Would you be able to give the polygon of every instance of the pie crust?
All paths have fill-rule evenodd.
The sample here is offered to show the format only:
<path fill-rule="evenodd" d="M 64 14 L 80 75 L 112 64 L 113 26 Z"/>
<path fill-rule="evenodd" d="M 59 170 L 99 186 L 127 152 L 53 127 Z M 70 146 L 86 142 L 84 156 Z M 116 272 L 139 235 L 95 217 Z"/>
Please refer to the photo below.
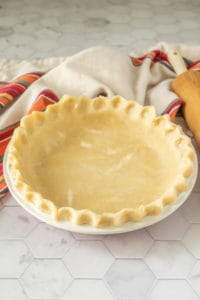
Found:
<path fill-rule="evenodd" d="M 77 224 L 89 224 L 96 227 L 119 226 L 128 221 L 140 221 L 147 215 L 156 215 L 161 213 L 165 205 L 174 203 L 180 193 L 188 189 L 187 179 L 191 174 L 193 170 L 194 151 L 190 140 L 183 132 L 180 126 L 170 122 L 168 115 L 156 116 L 155 109 L 151 106 L 142 106 L 135 102 L 126 100 L 118 95 L 110 99 L 103 97 L 91 99 L 84 96 L 78 97 L 64 96 L 59 103 L 48 106 L 45 112 L 34 112 L 21 120 L 20 126 L 15 131 L 8 149 L 8 164 L 13 183 L 16 189 L 26 201 L 30 202 L 41 211 L 50 214 L 56 221 L 67 220 Z"/>

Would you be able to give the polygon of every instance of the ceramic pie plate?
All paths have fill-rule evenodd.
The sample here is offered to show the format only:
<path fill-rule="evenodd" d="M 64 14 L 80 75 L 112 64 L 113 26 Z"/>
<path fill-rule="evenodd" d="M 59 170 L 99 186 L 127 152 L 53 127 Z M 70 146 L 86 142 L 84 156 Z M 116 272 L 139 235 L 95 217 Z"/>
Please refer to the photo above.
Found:
<path fill-rule="evenodd" d="M 144 217 L 141 221 L 137 222 L 128 222 L 119 227 L 108 227 L 98 228 L 88 225 L 76 225 L 68 221 L 61 221 L 57 222 L 53 220 L 50 216 L 40 211 L 32 204 L 23 199 L 23 198 L 14 186 L 11 175 L 10 175 L 7 161 L 8 159 L 8 147 L 4 157 L 4 175 L 9 189 L 12 195 L 21 206 L 27 211 L 35 217 L 44 222 L 58 228 L 74 232 L 86 234 L 112 234 L 123 233 L 132 231 L 147 227 L 160 221 L 164 219 L 170 215 L 178 209 L 188 198 L 195 184 L 197 178 L 198 168 L 198 163 L 197 156 L 195 152 L 195 157 L 193 163 L 193 172 L 187 180 L 189 188 L 186 192 L 182 192 L 177 198 L 176 202 L 174 204 L 165 206 L 162 213 L 158 215 Z"/>

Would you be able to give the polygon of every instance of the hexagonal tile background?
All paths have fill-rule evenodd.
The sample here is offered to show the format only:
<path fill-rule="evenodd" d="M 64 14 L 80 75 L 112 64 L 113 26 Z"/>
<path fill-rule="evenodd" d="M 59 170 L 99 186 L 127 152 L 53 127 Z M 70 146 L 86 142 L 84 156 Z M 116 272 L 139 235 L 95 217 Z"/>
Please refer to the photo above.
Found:
<path fill-rule="evenodd" d="M 27 242 L 32 250 L 35 256 L 35 257 L 42 258 L 60 258 L 64 256 L 64 255 L 71 246 L 75 241 L 71 233 L 67 232 L 63 230 L 59 230 L 53 227 L 43 223 L 40 223 L 39 225 L 35 227 L 33 231 L 31 232 L 27 238 Z"/>
<path fill-rule="evenodd" d="M 116 258 L 142 258 L 144 257 L 146 253 L 152 245 L 153 241 L 149 234 L 144 230 L 138 230 L 138 231 L 122 234 L 116 235 L 112 235 L 105 237 L 104 241 L 107 246 Z"/>
<path fill-rule="evenodd" d="M 113 262 L 114 258 L 105 246 L 101 241 L 77 241 L 68 251 L 63 259 L 66 265 L 72 273 L 74 277 L 85 278 L 102 278 L 107 270 Z"/>
<path fill-rule="evenodd" d="M 23 300 L 29 300 L 28 296 L 25 293 L 22 287 L 18 281 L 17 279 L 2 279 L 0 282 L 0 288 L 2 297 L 4 297 L 4 295 L 6 295 L 6 299 L 9 300 L 18 300 L 16 299 Z"/>
<path fill-rule="evenodd" d="M 73 281 L 72 285 L 67 289 L 64 295 L 61 299 L 62 300 L 75 300 L 79 299 L 81 294 L 82 299 L 93 300 L 95 297 L 95 300 L 114 300 L 114 299 L 113 295 L 109 292 L 105 285 L 103 281 L 99 280 L 82 280 L 78 279 Z"/>
<path fill-rule="evenodd" d="M 125 51 L 129 51 L 147 48 L 159 41 L 189 43 L 187 44 L 198 43 L 197 39 L 200 26 L 198 20 L 200 8 L 199 1 L 195 0 L 191 2 L 185 1 L 150 1 L 145 0 L 139 1 L 122 1 L 102 0 L 101 2 L 88 0 L 81 1 L 77 0 L 70 2 L 69 0 L 61 1 L 36 0 L 30 4 L 27 0 L 23 0 L 19 2 L 12 0 L 7 1 L 2 0 L 0 11 L 0 25 L 1 31 L 0 35 L 1 53 L 1 57 L 12 58 L 41 58 L 49 56 L 64 56 L 73 54 L 87 47 L 98 45 L 115 46 Z M 35 40 L 40 40 L 40 43 L 35 43 Z"/>
<path fill-rule="evenodd" d="M 195 257 L 200 258 L 200 239 L 197 238 L 197 237 L 200 233 L 200 224 L 191 224 L 191 225 L 185 234 L 184 239 L 183 237 L 183 242 L 188 249 L 192 252 Z"/>
<path fill-rule="evenodd" d="M 144 298 L 147 294 L 148 290 L 150 289 L 153 284 L 155 277 L 151 271 L 145 263 L 141 260 L 125 260 L 117 259 L 113 264 L 105 276 L 105 279 L 108 284 L 116 297 L 118 297 L 121 299 L 139 299 Z"/>
<path fill-rule="evenodd" d="M 19 240 L 15 241 L 13 240 L 4 240 L 0 241 L 0 278 L 18 278 L 24 271 L 32 261 L 33 257 L 30 251 L 24 242 Z"/>
<path fill-rule="evenodd" d="M 189 225 L 187 221 L 179 211 L 176 211 L 171 215 L 160 223 L 161 222 L 158 223 L 148 227 L 147 230 L 155 240 L 177 240 L 181 239 Z"/>
<path fill-rule="evenodd" d="M 159 299 L 166 300 L 172 299 L 191 300 L 198 300 L 199 298 L 198 296 L 187 282 L 183 280 L 175 280 L 177 281 L 169 280 L 159 280 L 156 285 L 153 289 L 150 294 L 149 300 L 161 300 Z"/>
<path fill-rule="evenodd" d="M 199 296 L 200 298 L 200 262 L 198 261 L 192 271 L 189 275 L 189 281 L 194 290 Z"/>
<path fill-rule="evenodd" d="M 158 278 L 183 278 L 187 277 L 195 262 L 194 257 L 186 249 L 180 242 L 174 241 L 155 241 L 153 246 L 148 253 L 145 258 L 146 262 L 151 269 Z"/>
<path fill-rule="evenodd" d="M 161 300 L 170 299 L 195 300 L 200 299 L 200 238 L 200 172 L 193 192 L 185 204 L 172 215 L 161 222 L 146 229 L 121 235 L 109 236 L 96 236 L 65 232 L 41 223 L 22 209 L 9 193 L 0 202 L 0 299 L 13 300 L 28 300 L 32 299 L 43 300 L 51 299 L 56 300 L 74 299 L 135 300 Z M 99 45 L 112 46 L 126 52 L 143 50 L 153 46 L 160 41 L 175 43 L 197 44 L 200 27 L 199 19 L 200 7 L 199 0 L 182 1 L 162 0 L 103 0 L 99 1 L 85 0 L 62 0 L 58 1 L 48 0 L 35 0 L 31 2 L 27 0 L 0 0 L 0 59 L 8 58 L 10 67 L 13 59 L 31 59 L 58 56 L 66 57 L 88 47 Z M 0 70 L 0 80 L 6 80 L 5 68 Z M 63 59 L 59 58 L 55 62 L 55 66 Z M 192 136 L 186 127 L 185 132 Z"/>
<path fill-rule="evenodd" d="M 200 198 L 199 193 L 193 192 L 192 196 L 190 198 L 181 208 L 181 212 L 182 214 L 189 222 L 194 223 L 200 223 L 200 213 L 199 215 L 200 207 Z"/>
<path fill-rule="evenodd" d="M 23 210 L 19 207 L 4 207 L 0 212 L 0 238 L 22 238 L 28 235 L 33 228 L 35 227 L 38 222 L 38 220 L 37 219 L 33 217 L 24 210 Z"/>
<path fill-rule="evenodd" d="M 61 260 L 49 260 L 45 259 L 41 260 L 35 259 L 25 271 L 20 280 L 27 294 L 31 298 L 43 298 L 54 299 L 60 297 L 64 292 L 67 287 L 71 283 L 72 279 L 70 274 Z"/>

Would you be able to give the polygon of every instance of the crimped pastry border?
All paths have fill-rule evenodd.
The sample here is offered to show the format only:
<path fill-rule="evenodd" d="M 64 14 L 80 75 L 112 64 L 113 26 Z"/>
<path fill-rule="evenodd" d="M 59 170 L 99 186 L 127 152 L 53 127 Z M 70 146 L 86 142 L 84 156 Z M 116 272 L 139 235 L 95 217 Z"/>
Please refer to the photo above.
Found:
<path fill-rule="evenodd" d="M 45 112 L 34 112 L 30 115 L 22 118 L 20 125 L 15 131 L 11 140 L 8 151 L 8 163 L 10 172 L 14 186 L 27 202 L 31 203 L 39 210 L 50 215 L 55 220 L 67 220 L 77 225 L 87 224 L 96 227 L 101 227 L 120 226 L 129 221 L 135 222 L 140 221 L 147 215 L 157 215 L 162 213 L 165 205 L 174 203 L 180 193 L 188 189 L 187 178 L 192 174 L 193 168 L 194 151 L 190 140 L 183 132 L 181 127 L 171 122 L 168 115 L 157 116 L 153 106 L 142 106 L 136 102 L 132 101 L 130 102 L 119 96 L 115 96 L 109 99 L 101 96 L 93 99 L 90 99 L 84 96 L 77 97 L 69 96 L 63 96 L 59 103 L 48 106 Z M 73 109 L 80 113 L 86 113 L 92 111 L 115 110 L 127 117 L 131 119 L 137 119 L 141 118 L 148 126 L 152 126 L 158 130 L 164 132 L 166 140 L 180 156 L 181 160 L 181 164 L 180 173 L 175 180 L 174 185 L 159 198 L 147 205 L 140 205 L 137 209 L 129 208 L 123 209 L 116 213 L 108 213 L 98 214 L 90 210 L 77 210 L 71 207 L 57 208 L 55 204 L 49 199 L 44 199 L 41 194 L 34 191 L 31 186 L 26 183 L 20 170 L 20 165 L 18 159 L 18 151 L 21 144 L 26 143 L 27 135 L 46 119 L 50 115 L 61 112 L 62 110 L 69 114 Z"/>

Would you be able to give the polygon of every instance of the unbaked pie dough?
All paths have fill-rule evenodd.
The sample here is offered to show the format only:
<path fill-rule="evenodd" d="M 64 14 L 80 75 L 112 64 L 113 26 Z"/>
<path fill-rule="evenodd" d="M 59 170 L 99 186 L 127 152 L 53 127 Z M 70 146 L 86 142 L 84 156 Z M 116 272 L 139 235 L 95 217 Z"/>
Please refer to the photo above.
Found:
<path fill-rule="evenodd" d="M 162 212 L 164 205 L 174 202 L 179 193 L 187 189 L 187 177 L 191 175 L 194 154 L 190 139 L 184 135 L 180 127 L 170 122 L 167 115 L 156 117 L 154 108 L 150 106 L 143 107 L 135 102 L 130 102 L 118 96 L 109 99 L 102 97 L 91 99 L 84 97 L 77 98 L 65 95 L 58 104 L 50 105 L 45 112 L 34 112 L 30 115 L 23 118 L 20 127 L 16 129 L 9 147 L 8 159 L 10 171 L 16 189 L 23 195 L 26 200 L 31 202 L 39 209 L 52 215 L 57 221 L 66 219 L 76 224 L 89 224 L 96 227 L 107 226 L 118 226 L 128 221 L 137 221 L 149 214 L 158 214 Z"/>

